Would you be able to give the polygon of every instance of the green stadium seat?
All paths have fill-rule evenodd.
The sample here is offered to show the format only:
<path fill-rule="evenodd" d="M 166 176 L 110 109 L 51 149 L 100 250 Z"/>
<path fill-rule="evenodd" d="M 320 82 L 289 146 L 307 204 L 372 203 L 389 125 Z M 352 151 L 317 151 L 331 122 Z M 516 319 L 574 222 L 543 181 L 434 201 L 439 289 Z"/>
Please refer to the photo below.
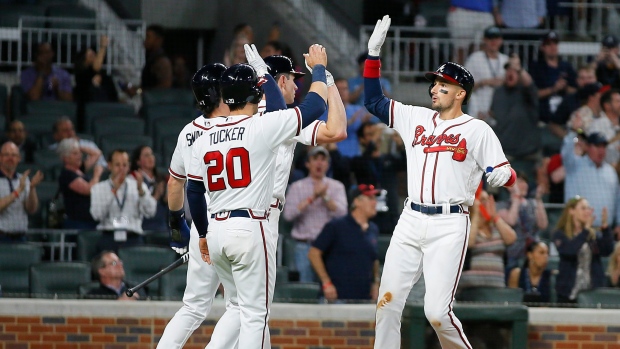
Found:
<path fill-rule="evenodd" d="M 284 283 L 288 283 L 289 281 L 289 268 L 285 266 L 278 266 L 276 270 L 276 284 Z"/>
<path fill-rule="evenodd" d="M 97 281 L 92 281 L 79 285 L 78 290 L 80 300 L 81 299 L 87 298 L 86 295 L 88 295 L 91 290 L 94 290 L 100 287 L 100 283 Z"/>
<path fill-rule="evenodd" d="M 159 284 L 159 294 L 160 300 L 177 301 L 182 300 L 185 290 L 186 285 L 188 264 L 187 263 L 172 271 L 163 275 Z"/>
<path fill-rule="evenodd" d="M 97 244 L 101 237 L 102 233 L 103 232 L 94 230 L 92 231 L 81 231 L 77 234 L 76 253 L 76 257 L 77 261 L 87 262 L 91 262 L 92 258 L 97 254 Z"/>
<path fill-rule="evenodd" d="M 18 27 L 20 17 L 26 16 L 30 16 L 45 17 L 46 7 L 41 5 L 9 4 L 11 5 L 4 5 L 0 6 L 0 27 Z"/>
<path fill-rule="evenodd" d="M 191 90 L 183 89 L 151 89 L 143 93 L 143 103 L 146 108 L 153 105 L 172 104 L 190 106 L 195 106 L 195 98 Z"/>
<path fill-rule="evenodd" d="M 559 266 L 560 260 L 559 256 L 549 256 L 548 260 L 547 269 L 550 270 L 558 270 Z"/>
<path fill-rule="evenodd" d="M 380 264 L 383 265 L 385 262 L 385 258 L 392 236 L 393 235 L 379 235 L 377 240 L 378 256 Z"/>
<path fill-rule="evenodd" d="M 135 135 L 140 136 L 144 135 L 145 124 L 143 120 L 136 117 L 111 117 L 107 118 L 100 118 L 94 121 L 92 130 L 97 140 L 99 140 L 103 137 L 111 135 Z"/>
<path fill-rule="evenodd" d="M 11 87 L 10 98 L 10 115 L 12 119 L 19 119 L 19 117 L 26 114 L 26 105 L 27 99 L 21 85 L 18 84 Z"/>
<path fill-rule="evenodd" d="M 591 290 L 578 292 L 580 293 L 577 296 L 577 301 L 578 307 L 583 308 L 620 308 L 620 289 L 614 288 L 599 288 Z"/>
<path fill-rule="evenodd" d="M 169 247 L 170 241 L 169 231 L 147 231 L 144 236 L 146 244 L 150 245 L 166 247 Z"/>
<path fill-rule="evenodd" d="M 93 125 L 94 121 L 100 118 L 120 117 L 129 118 L 135 118 L 136 114 L 133 106 L 128 104 L 118 103 L 92 102 L 85 105 L 84 118 L 84 132 L 89 133 L 93 133 Z"/>
<path fill-rule="evenodd" d="M 52 19 L 57 18 L 79 19 L 87 20 L 89 19 L 96 20 L 96 12 L 90 9 L 79 5 L 65 4 L 49 6 L 47 10 L 47 17 Z M 50 20 L 48 23 L 48 28 L 62 29 L 96 30 L 95 21 L 60 21 Z"/>
<path fill-rule="evenodd" d="M 177 142 L 177 138 L 173 137 L 169 137 L 165 139 L 164 139 L 162 143 L 162 149 L 160 150 L 162 154 L 163 158 L 162 159 L 163 163 L 169 164 L 176 147 Z"/>
<path fill-rule="evenodd" d="M 116 149 L 124 149 L 130 153 L 139 146 L 146 145 L 152 148 L 153 146 L 153 140 L 150 136 L 130 135 L 109 135 L 101 138 L 99 144 L 104 156 L 108 156 L 110 152 Z"/>
<path fill-rule="evenodd" d="M 45 149 L 38 149 L 34 154 L 34 164 L 40 167 L 45 176 L 45 179 L 50 181 L 57 179 L 59 174 L 63 167 L 63 163 L 55 150 Z M 35 174 L 31 172 L 31 175 Z"/>
<path fill-rule="evenodd" d="M 127 280 L 136 283 L 142 282 L 162 269 L 174 262 L 177 258 L 175 252 L 169 248 L 157 246 L 138 246 L 134 247 L 124 247 L 119 249 L 118 256 L 123 262 Z M 158 294 L 160 280 L 156 280 L 146 287 L 150 296 Z"/>
<path fill-rule="evenodd" d="M 79 286 L 83 284 L 91 281 L 91 269 L 89 263 L 77 262 L 51 262 L 38 264 L 30 266 L 30 290 L 31 298 L 78 298 L 79 294 Z"/>
<path fill-rule="evenodd" d="M 321 291 L 321 285 L 317 283 L 287 282 L 289 283 L 277 283 L 274 292 L 274 301 L 278 302 L 297 303 L 318 303 L 318 299 Z"/>
<path fill-rule="evenodd" d="M 27 243 L 8 243 L 4 244 L 0 244 L 0 285 L 2 288 L 2 297 L 27 297 L 29 290 L 29 269 L 31 265 L 40 263 L 43 255 L 43 249 L 39 246 Z"/>
<path fill-rule="evenodd" d="M 504 288 L 482 287 L 477 287 L 473 288 L 468 288 L 461 291 L 459 297 L 459 301 L 490 303 L 521 303 L 523 299 L 523 290 L 519 288 Z"/>
<path fill-rule="evenodd" d="M 185 120 L 178 118 L 174 119 L 163 119 L 154 124 L 154 130 L 151 135 L 156 142 L 155 146 L 159 149 L 163 149 L 164 140 L 172 138 L 177 140 L 179 134 L 186 124 Z"/>
<path fill-rule="evenodd" d="M 152 106 L 145 110 L 145 116 L 147 131 L 147 133 L 151 134 L 153 133 L 155 124 L 163 120 L 174 119 L 178 120 L 184 126 L 198 116 L 198 112 L 195 108 L 191 106 L 171 104 L 170 105 L 165 104 L 161 105 Z"/>
<path fill-rule="evenodd" d="M 26 111 L 27 115 L 43 115 L 51 117 L 54 123 L 58 118 L 65 116 L 72 120 L 75 124 L 77 113 L 77 106 L 74 102 L 64 101 L 53 101 L 42 100 L 38 101 L 33 101 L 27 102 L 26 107 Z M 51 128 L 48 130 L 51 131 Z"/>
<path fill-rule="evenodd" d="M 57 119 L 57 118 L 52 115 L 34 114 L 36 115 L 28 115 L 20 116 L 19 120 L 23 122 L 28 133 L 34 137 L 39 138 L 45 135 L 48 135 L 52 133 L 53 126 Z"/>
<path fill-rule="evenodd" d="M 4 121 L 6 120 L 5 116 L 8 115 L 7 109 L 8 97 L 8 88 L 5 84 L 0 84 L 0 115 L 4 117 Z M 4 124 L 0 125 L 3 129 L 4 130 Z"/>
<path fill-rule="evenodd" d="M 283 248 L 283 257 L 282 261 L 283 265 L 288 267 L 292 271 L 297 271 L 295 264 L 295 249 L 296 243 L 294 239 L 290 237 L 284 237 Z"/>

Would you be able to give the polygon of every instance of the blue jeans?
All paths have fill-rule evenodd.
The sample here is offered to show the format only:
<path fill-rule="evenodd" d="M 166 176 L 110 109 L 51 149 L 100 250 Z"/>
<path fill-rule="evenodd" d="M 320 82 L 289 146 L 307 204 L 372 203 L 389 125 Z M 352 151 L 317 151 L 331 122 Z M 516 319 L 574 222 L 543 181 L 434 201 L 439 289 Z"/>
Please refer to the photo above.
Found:
<path fill-rule="evenodd" d="M 294 253 L 295 260 L 295 264 L 296 268 L 299 273 L 299 282 L 314 282 L 314 272 L 308 257 L 308 253 L 312 243 L 305 242 L 301 242 L 297 241 L 295 245 L 295 255 Z"/>

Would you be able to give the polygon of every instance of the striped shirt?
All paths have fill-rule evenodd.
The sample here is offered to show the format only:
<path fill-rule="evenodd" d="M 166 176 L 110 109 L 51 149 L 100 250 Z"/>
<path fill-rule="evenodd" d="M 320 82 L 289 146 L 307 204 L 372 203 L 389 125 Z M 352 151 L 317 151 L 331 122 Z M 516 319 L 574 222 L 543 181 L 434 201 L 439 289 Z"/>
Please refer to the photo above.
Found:
<path fill-rule="evenodd" d="M 24 233 L 28 227 L 28 216 L 24 206 L 29 193 L 30 183 L 29 179 L 26 179 L 26 183 L 24 191 L 20 195 L 18 199 L 14 201 L 2 211 L 0 213 L 0 231 L 10 233 Z M 15 173 L 12 178 L 9 178 L 0 170 L 0 197 L 5 197 L 15 190 L 19 187 L 19 181 L 22 175 L 19 173 Z"/>

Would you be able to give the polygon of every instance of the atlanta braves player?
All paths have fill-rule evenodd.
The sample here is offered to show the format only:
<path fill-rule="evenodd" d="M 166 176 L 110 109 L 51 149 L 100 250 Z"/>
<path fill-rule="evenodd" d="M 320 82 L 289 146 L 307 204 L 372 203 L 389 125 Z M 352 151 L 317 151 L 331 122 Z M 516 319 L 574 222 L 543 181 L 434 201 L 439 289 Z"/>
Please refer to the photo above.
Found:
<path fill-rule="evenodd" d="M 412 287 L 418 280 L 422 272 L 425 274 L 426 292 L 424 303 L 425 314 L 439 338 L 442 348 L 471 348 L 460 323 L 451 309 L 466 250 L 470 223 L 467 210 L 473 203 L 476 190 L 485 169 L 491 167 L 487 174 L 487 182 L 493 187 L 513 185 L 516 176 L 503 153 L 499 140 L 487 124 L 462 112 L 461 106 L 468 102 L 475 80 L 464 67 L 452 62 L 443 63 L 435 72 L 426 73 L 426 78 L 431 81 L 429 92 L 432 102 L 432 109 L 405 105 L 384 96 L 379 82 L 380 70 L 379 54 L 391 21 L 388 15 L 377 23 L 368 43 L 369 52 L 364 71 L 365 104 L 369 111 L 400 133 L 406 146 L 408 182 L 408 197 L 387 251 L 380 287 L 376 315 L 376 335 L 374 347 L 378 349 L 400 349 L 400 320 L 406 299 Z"/>
<path fill-rule="evenodd" d="M 303 144 L 316 146 L 318 144 L 338 142 L 346 138 L 346 114 L 342 100 L 330 73 L 326 70 L 326 77 L 328 89 L 328 111 L 327 122 L 315 121 L 301 131 L 300 135 L 284 142 L 278 147 L 275 172 L 275 179 L 273 197 L 270 205 L 269 224 L 272 235 L 267 247 L 268 263 L 269 269 L 267 274 L 269 278 L 268 283 L 269 290 L 268 297 L 269 306 L 271 305 L 276 279 L 276 254 L 278 238 L 279 218 L 283 207 L 285 194 L 295 149 L 298 142 Z M 294 80 L 306 74 L 295 70 L 290 58 L 278 55 L 266 57 L 264 61 L 258 53 L 255 46 L 245 44 L 247 62 L 254 67 L 259 77 L 270 74 L 276 81 L 287 105 L 294 102 L 296 87 Z M 239 319 L 239 309 L 238 304 L 227 302 L 227 310 L 217 323 L 211 341 L 206 348 L 237 348 L 236 343 L 227 342 L 228 337 L 215 335 L 222 326 L 231 329 L 233 321 L 228 318 Z M 259 105 L 259 114 L 264 110 L 265 98 Z M 265 348 L 270 348 L 269 336 L 267 336 Z M 307 67 L 311 73 L 312 69 Z"/>
<path fill-rule="evenodd" d="M 238 64 L 226 69 L 221 80 L 223 101 L 230 106 L 231 112 L 226 122 L 214 126 L 205 132 L 192 150 L 188 189 L 188 202 L 199 233 L 199 243 L 203 261 L 210 263 L 212 258 L 217 274 L 232 298 L 238 299 L 241 323 L 238 347 L 243 348 L 264 348 L 265 338 L 269 335 L 267 323 L 269 315 L 268 248 L 272 234 L 268 225 L 269 205 L 274 186 L 274 173 L 277 147 L 286 140 L 292 138 L 324 112 L 326 106 L 327 90 L 325 83 L 325 66 L 328 58 L 323 47 L 314 44 L 309 51 L 309 64 L 315 68 L 310 92 L 303 103 L 297 108 L 264 114 L 262 117 L 252 117 L 257 111 L 258 103 L 262 96 L 262 88 L 253 68 L 245 64 Z M 210 225 L 204 214 L 206 208 L 205 191 L 210 198 L 209 211 L 212 220 Z"/>
<path fill-rule="evenodd" d="M 169 223 L 171 231 L 171 246 L 177 253 L 184 254 L 189 249 L 190 259 L 188 263 L 188 269 L 185 293 L 183 298 L 184 306 L 176 313 L 167 326 L 158 344 L 157 348 L 182 348 L 189 337 L 205 318 L 209 312 L 220 281 L 213 267 L 201 260 L 197 241 L 198 233 L 193 223 L 191 227 L 191 233 L 185 221 L 183 208 L 186 174 L 191 158 L 191 148 L 206 129 L 225 120 L 229 113 L 228 105 L 221 103 L 220 78 L 226 68 L 223 64 L 215 63 L 204 66 L 196 72 L 192 80 L 192 88 L 196 99 L 203 114 L 185 126 L 179 135 L 176 147 L 171 160 L 169 171 L 171 175 L 168 184 L 168 201 L 170 212 Z M 214 331 L 214 336 L 223 341 L 234 343 L 238 336 L 239 323 L 226 324 L 224 318 L 224 322 L 218 331 Z M 285 105 L 273 79 L 267 79 L 267 86 L 272 85 L 269 94 L 278 108 Z M 279 95 L 272 95 L 274 91 Z M 268 108 L 275 108 L 269 104 Z"/>

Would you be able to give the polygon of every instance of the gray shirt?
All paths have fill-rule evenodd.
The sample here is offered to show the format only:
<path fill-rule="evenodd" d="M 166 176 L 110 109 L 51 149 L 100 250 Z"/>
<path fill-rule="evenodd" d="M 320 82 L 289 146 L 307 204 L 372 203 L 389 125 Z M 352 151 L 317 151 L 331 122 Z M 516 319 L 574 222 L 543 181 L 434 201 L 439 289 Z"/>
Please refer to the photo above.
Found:
<path fill-rule="evenodd" d="M 499 139 L 505 154 L 511 156 L 526 156 L 534 153 L 541 148 L 541 139 L 538 128 L 539 114 L 539 109 L 537 93 L 537 89 L 533 82 L 528 86 L 517 85 L 515 88 L 509 88 L 504 85 L 497 88 L 494 93 L 491 108 L 496 123 L 493 128 Z"/>

